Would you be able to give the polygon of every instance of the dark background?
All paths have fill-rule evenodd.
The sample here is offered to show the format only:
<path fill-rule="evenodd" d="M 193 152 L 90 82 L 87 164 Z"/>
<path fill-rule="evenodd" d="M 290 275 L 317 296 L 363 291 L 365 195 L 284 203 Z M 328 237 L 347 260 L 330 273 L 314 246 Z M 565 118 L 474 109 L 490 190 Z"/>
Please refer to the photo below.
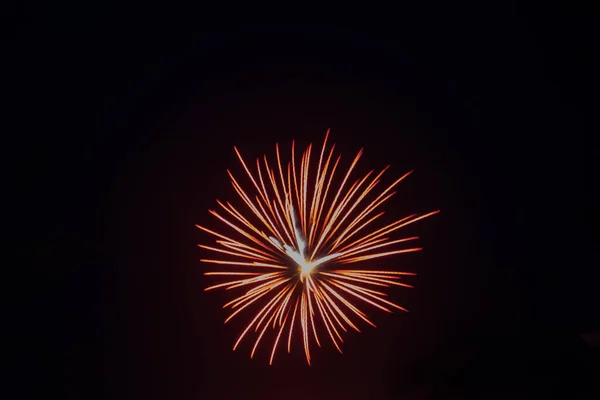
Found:
<path fill-rule="evenodd" d="M 331 399 L 585 397 L 592 389 L 596 354 L 578 335 L 599 328 L 594 314 L 591 241 L 582 224 L 593 202 L 584 193 L 584 115 L 590 103 L 587 87 L 589 25 L 566 11 L 507 6 L 497 9 L 458 7 L 351 13 L 321 22 L 266 24 L 241 22 L 205 11 L 186 19 L 141 15 L 139 9 L 97 11 L 87 19 L 25 6 L 9 42 L 14 68 L 14 104 L 26 106 L 9 117 L 17 117 L 10 170 L 20 193 L 13 234 L 21 244 L 16 248 L 34 266 L 18 316 L 31 341 L 13 368 L 18 373 L 42 372 L 21 387 L 21 393 L 60 393 L 62 398 L 252 399 L 256 398 Z M 341 356 L 328 344 L 314 352 L 314 366 L 305 366 L 298 341 L 290 356 L 281 351 L 270 368 L 266 350 L 249 360 L 249 344 L 231 352 L 243 320 L 223 326 L 225 293 L 203 293 L 210 280 L 202 276 L 201 253 L 195 244 L 212 241 L 193 225 L 219 226 L 206 210 L 215 207 L 215 199 L 235 200 L 225 169 L 243 177 L 232 148 L 236 144 L 248 159 L 274 152 L 275 141 L 288 150 L 294 137 L 303 149 L 309 142 L 320 143 L 328 127 L 346 162 L 364 145 L 366 153 L 357 171 L 392 165 L 389 178 L 416 169 L 387 207 L 389 218 L 441 208 L 441 214 L 405 230 L 420 237 L 425 251 L 393 260 L 419 273 L 412 281 L 417 289 L 395 291 L 394 297 L 412 312 L 404 314 L 371 313 L 379 328 L 348 335 Z"/>

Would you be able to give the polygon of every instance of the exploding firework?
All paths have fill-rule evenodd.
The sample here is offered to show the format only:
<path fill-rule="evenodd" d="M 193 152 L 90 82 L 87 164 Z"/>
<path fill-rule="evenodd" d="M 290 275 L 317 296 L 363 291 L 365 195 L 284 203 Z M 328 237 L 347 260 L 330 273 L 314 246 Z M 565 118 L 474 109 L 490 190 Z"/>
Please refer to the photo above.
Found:
<path fill-rule="evenodd" d="M 373 177 L 373 170 L 348 187 L 347 183 L 362 154 L 361 148 L 339 184 L 333 183 L 341 156 L 333 162 L 335 144 L 327 151 L 328 129 L 316 166 L 311 166 L 312 144 L 304 151 L 298 169 L 293 141 L 290 161 L 284 170 L 276 143 L 276 170 L 271 167 L 266 157 L 256 160 L 256 175 L 251 171 L 238 150 L 234 149 L 257 195 L 251 196 L 228 169 L 233 187 L 246 207 L 243 211 L 226 202 L 216 201 L 224 212 L 209 212 L 232 231 L 228 235 L 197 225 L 201 229 L 217 238 L 215 246 L 199 245 L 203 249 L 219 254 L 224 259 L 201 259 L 202 262 L 218 265 L 227 269 L 204 274 L 228 280 L 209 287 L 204 291 L 220 288 L 245 291 L 222 307 L 232 310 L 225 323 L 252 305 L 258 308 L 233 346 L 234 351 L 252 329 L 257 336 L 251 352 L 252 358 L 268 328 L 276 332 L 270 351 L 270 365 L 283 336 L 290 353 L 294 334 L 301 336 L 307 363 L 311 362 L 310 345 L 313 339 L 321 347 L 317 318 L 322 322 L 321 329 L 341 354 L 342 334 L 351 328 L 359 332 L 358 319 L 375 326 L 359 307 L 365 303 L 387 312 L 406 309 L 386 299 L 382 288 L 393 286 L 413 287 L 401 281 L 403 277 L 415 273 L 370 269 L 372 262 L 361 269 L 351 268 L 356 263 L 393 255 L 422 250 L 415 247 L 397 249 L 401 245 L 419 239 L 415 236 L 391 240 L 388 236 L 401 228 L 437 213 L 437 211 L 422 215 L 413 214 L 377 229 L 368 228 L 385 213 L 379 208 L 394 195 L 393 189 L 413 171 L 406 173 L 378 194 L 376 189 L 387 167 Z"/>

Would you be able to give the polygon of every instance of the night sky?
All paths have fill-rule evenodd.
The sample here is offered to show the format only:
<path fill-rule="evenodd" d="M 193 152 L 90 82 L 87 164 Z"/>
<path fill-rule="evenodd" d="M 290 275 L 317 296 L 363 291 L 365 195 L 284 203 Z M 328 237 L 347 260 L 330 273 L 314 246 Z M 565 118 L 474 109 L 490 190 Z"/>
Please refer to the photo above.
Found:
<path fill-rule="evenodd" d="M 27 390 L 62 393 L 60 398 L 153 399 L 271 399 L 528 398 L 534 396 L 574 398 L 591 390 L 595 354 L 578 335 L 598 328 L 590 270 L 594 264 L 586 253 L 592 241 L 582 226 L 592 200 L 584 195 L 585 59 L 574 23 L 557 10 L 551 14 L 508 6 L 501 10 L 463 9 L 413 10 L 384 18 L 350 17 L 345 22 L 263 25 L 203 16 L 195 23 L 134 18 L 42 22 L 33 17 L 17 25 L 14 49 L 21 63 L 19 96 L 31 102 L 18 125 L 26 132 L 17 141 L 26 156 L 13 164 L 26 208 L 15 235 L 25 240 L 19 250 L 33 259 L 34 273 L 22 313 L 30 323 L 31 348 L 48 372 Z M 255 358 L 250 360 L 251 341 L 231 351 L 248 314 L 224 326 L 226 292 L 202 292 L 213 281 L 203 275 L 202 252 L 196 245 L 214 240 L 193 226 L 221 227 L 207 211 L 216 207 L 216 199 L 239 201 L 229 182 L 226 169 L 243 179 L 243 171 L 232 148 L 235 144 L 249 161 L 265 153 L 273 159 L 276 141 L 288 156 L 292 138 L 303 148 L 311 142 L 320 145 L 328 128 L 346 167 L 361 147 L 366 151 L 356 170 L 363 173 L 390 165 L 388 180 L 415 169 L 386 207 L 386 219 L 441 209 L 441 213 L 397 234 L 419 236 L 424 251 L 382 261 L 387 267 L 418 272 L 412 289 L 395 288 L 390 295 L 411 312 L 389 314 L 366 308 L 378 327 L 346 334 L 342 356 L 326 340 L 322 349 L 313 348 L 313 367 L 306 367 L 299 339 L 293 343 L 291 356 L 279 351 L 272 366 L 268 366 L 269 337 Z M 35 364 L 21 357 L 15 369 L 28 372 Z"/>

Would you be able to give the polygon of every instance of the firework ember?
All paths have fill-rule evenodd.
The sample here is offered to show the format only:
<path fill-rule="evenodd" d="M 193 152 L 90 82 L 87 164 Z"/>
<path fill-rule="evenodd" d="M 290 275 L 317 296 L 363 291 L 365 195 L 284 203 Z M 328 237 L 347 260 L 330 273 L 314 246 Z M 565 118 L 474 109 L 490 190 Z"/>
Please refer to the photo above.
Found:
<path fill-rule="evenodd" d="M 311 362 L 310 346 L 312 341 L 321 346 L 320 335 L 328 337 L 341 354 L 342 334 L 351 328 L 359 332 L 358 319 L 375 326 L 360 307 L 367 304 L 387 312 L 406 309 L 386 299 L 383 289 L 391 286 L 412 287 L 401 279 L 415 273 L 372 269 L 374 259 L 422 250 L 417 247 L 400 247 L 415 241 L 419 237 L 409 237 L 392 240 L 389 236 L 401 228 L 440 212 L 436 211 L 421 215 L 412 214 L 377 229 L 369 228 L 384 214 L 380 207 L 395 194 L 394 188 L 412 172 L 408 172 L 381 191 L 376 190 L 388 166 L 374 176 L 372 170 L 349 186 L 350 177 L 362 154 L 361 149 L 340 181 L 335 179 L 341 156 L 334 157 L 335 144 L 327 150 L 328 130 L 316 164 L 311 166 L 312 144 L 305 150 L 297 166 L 293 141 L 290 161 L 285 169 L 281 161 L 279 148 L 276 144 L 276 162 L 272 168 L 266 158 L 256 160 L 256 169 L 253 174 L 238 150 L 234 148 L 251 184 L 252 194 L 228 171 L 232 185 L 245 207 L 240 209 L 227 202 L 216 201 L 223 211 L 209 210 L 230 232 L 226 234 L 197 225 L 202 230 L 217 238 L 215 246 L 198 245 L 220 256 L 200 261 L 219 266 L 221 270 L 204 273 L 227 280 L 204 289 L 208 291 L 219 288 L 240 292 L 238 296 L 223 306 L 232 310 L 225 323 L 253 306 L 255 310 L 234 345 L 234 351 L 251 331 L 256 335 L 251 353 L 252 358 L 267 330 L 275 331 L 269 352 L 271 365 L 278 347 L 285 346 L 290 353 L 294 335 L 301 336 L 307 363 Z M 362 269 L 354 269 L 354 264 L 364 262 Z"/>

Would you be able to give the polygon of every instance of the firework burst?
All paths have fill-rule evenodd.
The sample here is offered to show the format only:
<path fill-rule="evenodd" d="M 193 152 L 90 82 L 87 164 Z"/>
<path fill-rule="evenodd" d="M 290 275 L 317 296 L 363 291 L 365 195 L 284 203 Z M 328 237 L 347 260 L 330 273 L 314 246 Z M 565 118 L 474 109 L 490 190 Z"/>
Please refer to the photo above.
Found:
<path fill-rule="evenodd" d="M 406 309 L 386 299 L 383 289 L 390 286 L 413 287 L 401 281 L 403 277 L 415 273 L 369 269 L 372 263 L 361 269 L 352 268 L 355 263 L 422 250 L 416 247 L 398 248 L 419 238 L 409 237 L 392 240 L 388 236 L 401 228 L 437 213 L 436 211 L 422 215 L 412 214 L 377 229 L 369 229 L 384 213 L 380 207 L 395 194 L 394 188 L 412 172 L 408 172 L 381 191 L 376 190 L 388 166 L 374 176 L 373 170 L 350 185 L 348 181 L 362 154 L 362 148 L 356 155 L 339 185 L 332 184 L 341 156 L 333 161 L 335 144 L 327 150 L 328 129 L 316 166 L 311 165 L 312 143 L 304 152 L 297 166 L 293 141 L 290 161 L 284 169 L 277 144 L 275 169 L 271 167 L 266 157 L 256 160 L 256 173 L 252 172 L 238 150 L 234 149 L 252 185 L 253 196 L 227 171 L 234 189 L 246 207 L 243 211 L 226 202 L 216 201 L 223 211 L 210 210 L 211 214 L 231 230 L 231 234 L 226 235 L 201 226 L 197 227 L 217 238 L 215 246 L 202 245 L 198 246 L 220 256 L 200 261 L 222 267 L 221 271 L 205 272 L 205 275 L 222 277 L 227 280 L 209 287 L 204 291 L 220 288 L 243 291 L 238 296 L 223 306 L 232 310 L 225 323 L 253 305 L 258 308 L 233 346 L 234 351 L 251 330 L 256 336 L 251 353 L 252 358 L 268 328 L 276 332 L 270 351 L 270 365 L 279 346 L 286 341 L 288 354 L 291 350 L 293 335 L 300 335 L 307 362 L 311 362 L 310 347 L 312 340 L 321 347 L 320 333 L 328 337 L 341 354 L 342 334 L 350 329 L 358 330 L 358 319 L 375 326 L 358 306 L 367 304 L 387 312 Z M 322 322 L 321 333 L 315 323 L 318 318 Z"/>

